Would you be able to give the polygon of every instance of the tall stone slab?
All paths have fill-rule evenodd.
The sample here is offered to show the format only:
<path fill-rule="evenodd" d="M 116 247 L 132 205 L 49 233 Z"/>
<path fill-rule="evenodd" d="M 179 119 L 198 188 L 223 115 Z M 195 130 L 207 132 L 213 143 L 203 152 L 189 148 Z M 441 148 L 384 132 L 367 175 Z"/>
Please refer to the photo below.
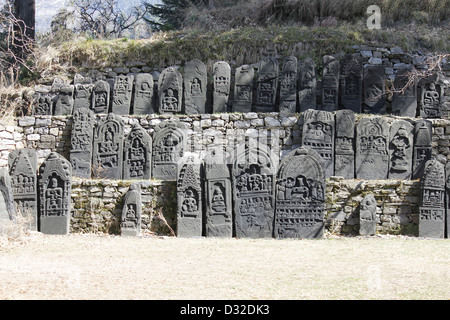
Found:
<path fill-rule="evenodd" d="M 135 75 L 134 101 L 133 104 L 133 114 L 138 115 L 152 114 L 156 113 L 156 109 L 153 104 L 154 90 L 154 82 L 152 74 L 148 73 L 140 73 Z"/>
<path fill-rule="evenodd" d="M 385 84 L 384 76 L 385 72 L 384 67 L 380 66 L 368 66 L 364 69 L 363 88 L 363 112 L 373 114 L 386 114 L 386 107 Z"/>
<path fill-rule="evenodd" d="M 442 109 L 443 97 L 444 93 L 443 86 L 439 80 L 438 82 L 438 77 L 439 76 L 435 75 L 428 78 L 421 80 L 419 86 L 420 90 L 419 103 L 419 113 L 422 118 L 442 118 Z"/>
<path fill-rule="evenodd" d="M 446 230 L 446 238 L 450 238 L 450 189 L 450 162 L 447 162 L 446 167 L 445 165 L 446 177 L 446 195 L 445 202 L 446 208 L 445 212 Z"/>
<path fill-rule="evenodd" d="M 177 163 L 186 150 L 187 139 L 185 126 L 178 120 L 173 119 L 169 119 L 158 124 L 155 128 L 153 139 L 152 164 L 152 172 L 153 178 L 163 180 L 177 180 Z"/>
<path fill-rule="evenodd" d="M 256 99 L 255 112 L 273 112 L 277 111 L 275 106 L 277 93 L 278 83 L 279 65 L 277 59 L 272 57 L 264 57 L 259 63 L 257 76 L 256 83 Z"/>
<path fill-rule="evenodd" d="M 132 94 L 133 91 L 134 77 L 133 75 L 119 75 L 115 77 L 114 82 L 112 94 L 111 112 L 117 115 L 128 115 L 130 114 Z"/>
<path fill-rule="evenodd" d="M 298 65 L 298 61 L 296 57 L 292 56 L 289 56 L 284 59 L 282 69 L 280 76 L 280 91 L 279 112 L 283 115 L 288 115 L 297 112 L 297 101 Z"/>
<path fill-rule="evenodd" d="M 125 139 L 124 144 L 123 174 L 123 179 L 129 180 L 130 179 L 151 179 L 151 169 L 152 147 L 152 139 L 145 129 L 143 129 L 137 122 L 132 128 L 130 132 Z"/>
<path fill-rule="evenodd" d="M 252 111 L 253 91 L 254 71 L 253 67 L 248 65 L 244 65 L 236 68 L 235 74 L 234 97 L 232 108 L 232 112 L 239 112 L 244 113 Z"/>
<path fill-rule="evenodd" d="M 417 113 L 417 82 L 414 77 L 414 69 L 411 65 L 411 67 L 406 67 L 399 69 L 396 75 L 394 82 L 394 92 L 392 102 L 392 111 L 393 115 L 415 118 Z"/>
<path fill-rule="evenodd" d="M 338 60 L 332 56 L 327 55 L 323 57 L 323 64 L 322 87 L 322 100 L 321 109 L 327 111 L 334 111 L 338 110 L 339 96 L 339 88 L 340 68 L 340 64 Z"/>
<path fill-rule="evenodd" d="M 91 104 L 91 108 L 95 114 L 106 114 L 109 112 L 110 96 L 110 86 L 108 82 L 103 80 L 98 80 L 94 85 L 93 91 L 91 97 L 92 100 Z"/>
<path fill-rule="evenodd" d="M 361 118 L 356 127 L 356 140 L 355 169 L 356 178 L 369 180 L 376 179 L 387 179 L 389 170 L 389 126 L 386 120 L 381 117 L 364 117 L 366 118 Z"/>
<path fill-rule="evenodd" d="M 16 208 L 16 212 L 18 212 L 29 221 L 29 228 L 32 230 L 37 230 L 38 219 L 37 196 L 37 160 L 36 151 L 33 149 L 17 149 L 10 152 L 8 156 L 8 165 L 13 197 Z"/>
<path fill-rule="evenodd" d="M 178 161 L 177 192 L 177 237 L 202 237 L 203 213 L 203 203 L 202 199 L 203 195 L 202 188 L 202 164 L 198 155 L 191 153 L 187 153 Z"/>
<path fill-rule="evenodd" d="M 306 147 L 301 147 L 294 150 L 282 159 L 277 175 L 276 192 L 275 233 L 275 238 L 322 238 L 324 227 L 325 205 L 325 195 L 326 185 L 322 158 L 313 150 Z"/>
<path fill-rule="evenodd" d="M 213 66 L 213 104 L 212 113 L 224 113 L 228 111 L 228 103 L 230 94 L 231 86 L 231 68 L 229 64 L 225 61 L 217 61 Z"/>
<path fill-rule="evenodd" d="M 54 115 L 72 115 L 74 102 L 74 86 L 72 85 L 62 85 L 60 88 L 59 93 L 56 98 L 56 100 L 54 110 Z"/>
<path fill-rule="evenodd" d="M 95 115 L 92 110 L 85 108 L 80 108 L 74 111 L 71 138 L 70 159 L 73 175 L 78 177 L 87 178 L 91 178 L 92 168 L 92 155 L 93 137 L 94 133 L 93 129 L 95 125 Z"/>
<path fill-rule="evenodd" d="M 309 109 L 317 109 L 316 102 L 316 91 L 317 81 L 316 70 L 316 66 L 314 62 L 311 58 L 306 58 L 301 64 L 299 74 L 299 80 L 298 85 L 299 91 L 298 95 L 300 112 L 303 112 Z"/>
<path fill-rule="evenodd" d="M 256 238 L 273 237 L 274 210 L 275 200 L 275 188 L 276 170 L 274 156 L 263 146 L 246 142 L 237 146 L 237 151 L 233 163 L 232 171 L 235 225 L 236 238 Z"/>
<path fill-rule="evenodd" d="M 334 175 L 334 147 L 335 125 L 335 121 L 333 113 L 326 111 L 308 109 L 303 114 L 303 133 L 302 138 L 303 146 L 309 147 L 317 152 L 324 162 L 324 168 L 325 176 L 329 177 Z"/>
<path fill-rule="evenodd" d="M 117 116 L 110 112 L 107 116 L 98 122 L 94 132 L 93 154 L 92 165 L 94 178 L 111 179 L 122 179 L 123 154 L 124 124 L 120 116 Z"/>
<path fill-rule="evenodd" d="M 341 106 L 345 109 L 351 110 L 356 113 L 361 113 L 362 109 L 362 98 L 363 94 L 362 92 L 363 66 L 362 59 L 359 55 L 357 56 L 351 54 L 347 54 L 344 58 L 341 63 L 341 79 L 342 79 L 340 91 L 341 95 Z"/>
<path fill-rule="evenodd" d="M 141 233 L 141 222 L 142 208 L 141 193 L 141 189 L 139 184 L 131 184 L 129 190 L 126 194 L 125 194 L 121 218 L 121 236 L 139 236 Z"/>
<path fill-rule="evenodd" d="M 428 160 L 431 160 L 432 152 L 432 122 L 428 120 L 422 119 L 415 122 L 414 146 L 413 149 L 413 158 L 412 179 L 419 179 L 422 177 L 425 164 Z"/>
<path fill-rule="evenodd" d="M 346 179 L 354 179 L 355 175 L 355 115 L 353 111 L 349 109 L 336 111 L 336 122 L 335 145 L 334 175 L 343 177 Z"/>
<path fill-rule="evenodd" d="M 359 223 L 359 235 L 376 235 L 377 218 L 376 214 L 377 210 L 377 203 L 375 198 L 373 194 L 367 194 L 363 199 L 360 204 Z"/>
<path fill-rule="evenodd" d="M 184 84 L 184 94 L 185 114 L 206 114 L 207 86 L 207 72 L 205 64 L 199 60 L 195 59 L 188 62 L 184 65 L 184 74 L 183 78 Z"/>
<path fill-rule="evenodd" d="M 182 113 L 183 84 L 182 75 L 176 68 L 172 67 L 168 67 L 162 71 L 159 77 L 158 82 L 159 111 L 159 113 L 164 114 L 169 114 Z"/>
<path fill-rule="evenodd" d="M 40 231 L 45 234 L 52 234 L 67 235 L 70 230 L 71 190 L 71 185 L 72 169 L 69 161 L 65 159 L 56 152 L 52 152 L 44 161 L 39 168 L 38 184 L 39 188 L 39 221 Z"/>
<path fill-rule="evenodd" d="M 207 237 L 232 237 L 233 226 L 232 213 L 232 197 L 231 178 L 229 169 L 227 165 L 226 156 L 222 147 L 217 147 L 208 148 L 205 158 L 205 179 L 204 194 L 205 192 L 206 224 L 205 233 Z"/>
<path fill-rule="evenodd" d="M 413 162 L 413 152 L 414 134 L 415 130 L 413 125 L 409 122 L 405 120 L 398 120 L 390 125 L 390 138 L 389 151 L 390 157 L 389 172 L 388 179 L 401 179 L 406 180 L 411 179 Z"/>
<path fill-rule="evenodd" d="M 423 175 L 421 179 L 421 196 L 419 210 L 419 237 L 444 238 L 445 230 L 445 166 L 437 160 L 432 159 L 426 162 Z"/>
<path fill-rule="evenodd" d="M 74 85 L 74 99 L 73 112 L 80 108 L 85 108 L 90 109 L 92 100 L 91 97 L 93 90 L 93 84 L 90 84 L 78 83 Z"/>

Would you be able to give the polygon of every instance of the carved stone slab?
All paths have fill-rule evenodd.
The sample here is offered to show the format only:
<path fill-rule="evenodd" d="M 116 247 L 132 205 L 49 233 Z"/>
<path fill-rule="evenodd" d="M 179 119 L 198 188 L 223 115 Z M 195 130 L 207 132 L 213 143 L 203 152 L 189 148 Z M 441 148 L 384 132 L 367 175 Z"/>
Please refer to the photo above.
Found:
<path fill-rule="evenodd" d="M 411 179 L 413 157 L 414 127 L 410 122 L 403 120 L 398 120 L 390 125 L 390 138 L 389 151 L 390 155 L 389 174 L 388 179 Z"/>
<path fill-rule="evenodd" d="M 203 205 L 202 202 L 202 164 L 200 159 L 196 154 L 190 153 L 186 153 L 180 160 L 178 164 L 177 193 L 177 237 L 202 237 L 202 232 Z"/>
<path fill-rule="evenodd" d="M 281 114 L 287 115 L 295 113 L 297 110 L 297 85 L 298 81 L 297 77 L 298 69 L 298 62 L 296 57 L 292 56 L 289 56 L 284 59 L 283 64 L 282 70 L 280 76 L 280 97 L 279 110 Z"/>
<path fill-rule="evenodd" d="M 139 236 L 141 232 L 141 215 L 142 211 L 141 190 L 139 184 L 131 184 L 129 190 L 126 194 L 125 194 L 121 218 L 121 236 Z"/>
<path fill-rule="evenodd" d="M 205 64 L 199 60 L 195 59 L 188 62 L 184 65 L 184 75 L 183 79 L 184 83 L 185 112 L 187 114 L 206 114 L 207 84 L 207 72 Z"/>
<path fill-rule="evenodd" d="M 232 108 L 233 112 L 243 112 L 241 113 L 251 112 L 252 106 L 253 89 L 254 71 L 253 67 L 248 65 L 244 65 L 237 68 L 235 72 L 234 98 L 234 99 Z"/>
<path fill-rule="evenodd" d="M 342 80 L 341 87 L 341 104 L 344 109 L 351 110 L 356 113 L 361 113 L 362 107 L 362 89 L 363 65 L 362 60 L 360 56 L 356 56 L 349 54 L 343 60 L 341 64 L 341 76 Z"/>
<path fill-rule="evenodd" d="M 123 179 L 151 179 L 151 169 L 152 147 L 152 139 L 145 129 L 143 129 L 140 125 L 136 123 L 126 138 L 124 142 L 123 176 Z"/>
<path fill-rule="evenodd" d="M 450 239 L 450 219 L 449 221 L 450 215 L 450 162 L 447 162 L 445 169 L 446 173 L 446 203 L 445 201 L 446 206 L 446 210 L 445 214 L 446 214 L 445 218 L 446 224 L 446 237 Z"/>
<path fill-rule="evenodd" d="M 72 171 L 70 162 L 57 153 L 52 151 L 41 165 L 39 169 L 38 183 L 39 187 L 39 206 L 40 232 L 47 234 L 58 234 L 65 235 L 69 233 L 70 229 L 71 192 L 71 183 Z"/>
<path fill-rule="evenodd" d="M 91 97 L 92 100 L 91 105 L 92 110 L 97 114 L 101 113 L 104 114 L 108 113 L 109 109 L 110 95 L 110 87 L 109 83 L 103 80 L 98 80 L 94 85 L 93 91 Z"/>
<path fill-rule="evenodd" d="M 359 231 L 359 235 L 374 235 L 376 232 L 377 218 L 376 214 L 377 208 L 377 203 L 375 198 L 373 194 L 369 194 L 364 197 L 360 204 Z"/>
<path fill-rule="evenodd" d="M 257 76 L 256 83 L 256 101 L 255 112 L 275 112 L 276 110 L 275 105 L 277 92 L 278 82 L 279 66 L 278 62 L 275 58 L 269 57 L 265 57 L 259 63 Z"/>
<path fill-rule="evenodd" d="M 334 111 L 338 109 L 339 93 L 340 64 L 338 60 L 332 56 L 327 55 L 323 57 L 323 66 L 322 89 L 322 102 L 321 109 L 327 111 Z"/>
<path fill-rule="evenodd" d="M 164 180 L 177 180 L 177 163 L 184 153 L 186 149 L 186 145 L 187 141 L 185 127 L 179 120 L 167 120 L 160 123 L 156 126 L 153 137 L 152 170 L 153 178 Z"/>
<path fill-rule="evenodd" d="M 433 76 L 426 79 L 422 79 L 419 86 L 420 90 L 419 105 L 420 112 L 420 116 L 424 118 L 442 118 L 442 107 L 443 91 L 443 87 L 439 81 L 438 82 L 437 76 Z"/>
<path fill-rule="evenodd" d="M 430 160 L 426 162 L 423 175 L 421 179 L 421 198 L 419 210 L 419 237 L 444 238 L 445 228 L 445 207 L 444 203 L 445 195 L 445 166 L 437 160 Z"/>
<path fill-rule="evenodd" d="M 413 151 L 413 160 L 412 175 L 412 179 L 419 179 L 422 177 L 425 164 L 428 160 L 431 160 L 432 152 L 432 122 L 428 120 L 417 120 L 415 126 L 414 144 Z"/>
<path fill-rule="evenodd" d="M 385 82 L 384 77 L 385 72 L 384 67 L 380 66 L 369 66 L 364 69 L 363 90 L 363 110 L 365 113 L 376 114 L 385 114 L 386 112 Z"/>
<path fill-rule="evenodd" d="M 135 75 L 134 103 L 133 104 L 133 114 L 139 115 L 144 114 L 155 114 L 155 109 L 153 105 L 154 87 L 154 82 L 152 74 L 148 73 L 140 73 Z"/>
<path fill-rule="evenodd" d="M 74 111 L 71 138 L 70 160 L 74 176 L 85 178 L 91 178 L 92 165 L 91 167 L 92 158 L 93 130 L 95 123 L 95 115 L 92 110 L 85 108 L 80 108 Z"/>
<path fill-rule="evenodd" d="M 313 150 L 306 147 L 301 147 L 294 150 L 285 157 L 281 161 L 278 173 L 276 187 L 275 235 L 276 238 L 322 238 L 324 226 L 325 205 L 325 195 L 326 185 L 322 158 Z"/>
<path fill-rule="evenodd" d="M 354 162 L 355 154 L 355 115 L 353 111 L 349 109 L 345 110 L 340 110 L 336 112 L 336 127 L 335 150 L 335 154 L 334 175 L 343 177 L 346 179 L 353 179 L 355 168 Z"/>
<path fill-rule="evenodd" d="M 37 214 L 38 211 L 37 206 L 37 160 L 36 151 L 33 149 L 17 149 L 10 152 L 8 156 L 8 164 L 11 181 L 12 192 L 16 208 L 16 210 L 20 212 L 22 216 L 30 218 L 29 226 L 31 230 L 37 230 L 38 217 Z"/>
<path fill-rule="evenodd" d="M 110 112 L 106 117 L 99 121 L 94 132 L 93 156 L 92 165 L 94 178 L 111 179 L 121 179 L 122 177 L 123 156 L 124 124 L 122 119 Z"/>
<path fill-rule="evenodd" d="M 381 117 L 367 117 L 360 120 L 357 125 L 356 136 L 356 149 L 355 160 L 356 178 L 369 180 L 374 179 L 388 179 L 389 163 L 389 126 L 386 120 Z"/>
<path fill-rule="evenodd" d="M 229 169 L 227 165 L 225 153 L 222 147 L 214 147 L 207 150 L 205 161 L 205 183 L 206 221 L 206 228 L 205 232 L 207 237 L 232 237 L 233 222 L 232 219 L 232 200 L 231 179 Z"/>
<path fill-rule="evenodd" d="M 88 84 L 78 83 L 74 85 L 75 90 L 74 93 L 74 99 L 73 112 L 80 108 L 85 108 L 90 109 L 92 100 L 91 97 L 93 89 L 93 84 Z"/>
<path fill-rule="evenodd" d="M 302 62 L 300 67 L 298 89 L 299 87 L 299 104 L 300 112 L 303 112 L 309 109 L 316 109 L 316 88 L 317 84 L 316 71 L 316 66 L 314 62 L 311 58 L 306 58 Z"/>
<path fill-rule="evenodd" d="M 174 67 L 170 67 L 163 70 L 160 75 L 158 81 L 159 112 L 162 114 L 171 114 L 183 112 L 182 111 L 183 83 L 182 76 L 180 72 Z"/>
<path fill-rule="evenodd" d="M 415 118 L 417 113 L 417 83 L 412 77 L 410 81 L 410 77 L 414 72 L 413 67 L 405 67 L 398 70 L 394 83 L 394 91 L 392 103 L 392 112 L 394 115 Z"/>
<path fill-rule="evenodd" d="M 274 202 L 275 200 L 274 186 L 276 175 L 276 170 L 273 157 L 265 148 L 257 145 L 246 145 L 242 147 L 237 146 L 238 151 L 234 160 L 232 172 L 234 205 L 236 238 L 254 238 L 273 237 Z"/>
<path fill-rule="evenodd" d="M 224 113 L 228 111 L 228 102 L 230 94 L 231 82 L 231 67 L 227 62 L 223 61 L 219 61 L 214 64 L 213 67 L 213 113 Z"/>
<path fill-rule="evenodd" d="M 74 99 L 74 86 L 72 85 L 63 85 L 60 89 L 59 93 L 56 98 L 56 101 L 54 109 L 54 115 L 71 115 L 73 111 Z"/>
<path fill-rule="evenodd" d="M 34 111 L 34 115 L 52 115 L 53 113 L 53 96 L 47 91 L 37 91 L 35 94 Z"/>
<path fill-rule="evenodd" d="M 329 177 L 334 175 L 334 146 L 335 122 L 333 113 L 321 110 L 308 109 L 303 114 L 303 121 L 304 119 L 302 140 L 304 146 L 308 147 L 316 151 L 323 160 L 324 162 L 324 168 L 325 176 Z"/>
<path fill-rule="evenodd" d="M 115 77 L 114 81 L 112 101 L 111 112 L 117 115 L 128 115 L 130 114 L 132 94 L 133 89 L 134 77 L 133 75 L 119 75 Z"/>

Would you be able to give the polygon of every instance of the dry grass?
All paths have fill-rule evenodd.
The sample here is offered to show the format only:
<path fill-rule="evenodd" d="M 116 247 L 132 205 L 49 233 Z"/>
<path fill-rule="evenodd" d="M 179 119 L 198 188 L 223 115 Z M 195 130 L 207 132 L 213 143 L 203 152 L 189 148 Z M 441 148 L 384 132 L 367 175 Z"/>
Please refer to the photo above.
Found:
<path fill-rule="evenodd" d="M 90 235 L 48 236 L 36 233 L 16 245 L 0 250 L 0 299 L 190 299 L 194 300 L 213 299 L 422 299 L 450 299 L 449 240 L 431 240 L 391 236 L 368 238 L 341 238 L 317 240 L 283 240 L 215 239 L 207 238 L 193 239 L 141 237 L 129 238 Z"/>

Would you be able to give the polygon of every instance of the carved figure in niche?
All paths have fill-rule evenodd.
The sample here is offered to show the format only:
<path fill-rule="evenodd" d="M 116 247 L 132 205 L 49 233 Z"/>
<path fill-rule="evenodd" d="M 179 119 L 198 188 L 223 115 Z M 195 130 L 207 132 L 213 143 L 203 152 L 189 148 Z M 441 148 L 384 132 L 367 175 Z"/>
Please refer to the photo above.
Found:
<path fill-rule="evenodd" d="M 184 192 L 184 198 L 181 209 L 182 213 L 190 213 L 195 212 L 198 210 L 197 199 L 198 195 L 197 195 L 195 190 L 189 189 Z"/>
<path fill-rule="evenodd" d="M 181 112 L 181 102 L 183 94 L 183 81 L 182 76 L 178 70 L 172 67 L 170 67 L 163 70 L 158 80 L 158 84 L 159 102 L 160 113 L 172 113 Z"/>
<path fill-rule="evenodd" d="M 201 95 L 202 93 L 201 84 L 199 79 L 198 78 L 194 78 L 192 83 L 191 86 L 191 94 L 194 96 Z"/>
<path fill-rule="evenodd" d="M 123 207 L 122 211 L 121 222 L 121 236 L 136 236 L 140 234 L 141 226 L 141 214 L 142 210 L 141 193 L 141 189 L 139 184 L 131 184 L 129 190 L 125 195 Z"/>
<path fill-rule="evenodd" d="M 171 89 L 168 89 L 165 93 L 165 95 L 163 99 L 163 110 L 168 111 L 177 111 L 178 101 L 178 92 Z"/>
<path fill-rule="evenodd" d="M 211 205 L 212 210 L 216 212 L 224 212 L 226 209 L 225 199 L 223 193 L 222 187 L 221 186 L 216 184 L 216 186 L 214 188 Z"/>
<path fill-rule="evenodd" d="M 213 113 L 222 112 L 227 112 L 228 106 L 228 101 L 230 93 L 231 80 L 231 67 L 227 62 L 223 61 L 218 61 L 213 66 Z"/>
<path fill-rule="evenodd" d="M 34 115 L 52 115 L 53 113 L 53 100 L 50 94 L 38 93 L 37 96 L 37 101 L 35 105 Z"/>
<path fill-rule="evenodd" d="M 359 235 L 372 235 L 376 233 L 376 217 L 377 203 L 375 198 L 373 194 L 368 194 L 364 198 L 360 204 L 360 224 Z"/>
<path fill-rule="evenodd" d="M 395 149 L 393 153 L 393 157 L 392 161 L 393 169 L 398 170 L 406 170 L 409 163 L 406 157 L 406 149 L 409 149 L 411 146 L 409 140 L 408 133 L 405 127 L 403 125 L 396 134 L 392 143 Z"/>
<path fill-rule="evenodd" d="M 46 203 L 47 215 L 50 216 L 55 215 L 59 215 L 61 214 L 62 204 L 63 190 L 60 186 L 59 188 L 58 180 L 56 177 L 52 177 L 47 188 L 46 193 Z"/>

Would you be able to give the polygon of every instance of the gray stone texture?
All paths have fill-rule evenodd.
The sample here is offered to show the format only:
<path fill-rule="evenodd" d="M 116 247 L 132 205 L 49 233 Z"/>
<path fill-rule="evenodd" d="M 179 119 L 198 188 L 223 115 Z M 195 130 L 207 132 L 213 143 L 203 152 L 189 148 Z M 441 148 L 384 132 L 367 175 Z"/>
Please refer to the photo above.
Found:
<path fill-rule="evenodd" d="M 126 194 L 125 194 L 122 211 L 120 229 L 121 227 L 121 236 L 139 236 L 141 233 L 141 224 L 142 208 L 141 193 L 141 189 L 139 184 L 131 184 L 129 190 Z"/>
<path fill-rule="evenodd" d="M 80 108 L 74 111 L 71 135 L 70 160 L 74 176 L 85 178 L 90 178 L 92 169 L 91 162 L 92 164 L 92 154 L 93 138 L 95 122 L 95 115 L 92 110 L 85 108 Z"/>
<path fill-rule="evenodd" d="M 298 87 L 299 91 L 298 95 L 300 112 L 303 112 L 309 109 L 316 109 L 316 91 L 317 81 L 316 70 L 316 66 L 314 62 L 311 58 L 307 58 L 302 61 L 300 66 Z"/>
<path fill-rule="evenodd" d="M 289 56 L 284 59 L 282 69 L 280 75 L 280 91 L 279 112 L 284 115 L 288 115 L 293 114 L 297 111 L 297 102 L 298 66 L 298 61 L 296 57 L 292 56 Z"/>
<path fill-rule="evenodd" d="M 356 55 L 348 54 L 344 58 L 341 62 L 341 90 L 340 88 L 341 96 L 341 104 L 344 109 L 351 110 L 356 113 L 361 113 L 362 107 L 362 91 L 363 65 L 361 57 Z"/>
<path fill-rule="evenodd" d="M 123 179 L 150 179 L 151 177 L 152 142 L 152 139 L 146 130 L 136 123 L 133 126 L 131 130 L 125 139 L 124 144 L 123 174 Z"/>
<path fill-rule="evenodd" d="M 337 111 L 335 117 L 336 122 L 335 145 L 334 171 L 334 175 L 343 177 L 346 179 L 353 179 L 355 174 L 355 166 L 354 162 L 355 156 L 355 113 L 349 109 Z"/>
<path fill-rule="evenodd" d="M 232 109 L 233 112 L 240 112 L 244 113 L 252 111 L 253 83 L 254 79 L 254 68 L 248 65 L 244 65 L 236 68 L 235 74 L 234 97 Z"/>
<path fill-rule="evenodd" d="M 422 177 L 425 164 L 428 160 L 431 160 L 432 154 L 432 127 L 433 125 L 431 121 L 424 119 L 416 120 L 415 127 L 413 155 L 412 179 L 419 179 Z"/>
<path fill-rule="evenodd" d="M 444 90 L 443 89 L 443 84 L 439 81 L 439 77 L 437 75 L 433 75 L 428 78 L 422 79 L 419 84 L 419 93 L 420 91 L 419 100 L 419 113 L 422 118 L 442 118 L 442 106 Z"/>
<path fill-rule="evenodd" d="M 206 114 L 207 86 L 207 72 L 205 64 L 199 60 L 195 59 L 187 62 L 184 66 L 184 73 L 183 77 L 184 85 L 184 108 L 185 106 L 184 114 Z"/>
<path fill-rule="evenodd" d="M 332 56 L 327 55 L 323 57 L 323 63 L 322 86 L 322 93 L 321 110 L 330 111 L 334 111 L 338 110 L 339 94 L 340 63 L 336 58 Z"/>
<path fill-rule="evenodd" d="M 213 102 L 212 113 L 223 113 L 228 111 L 228 103 L 230 95 L 231 85 L 231 68 L 227 61 L 218 61 L 213 66 Z"/>
<path fill-rule="evenodd" d="M 363 87 L 363 112 L 373 114 L 386 114 L 386 110 L 385 81 L 384 79 L 385 71 L 384 67 L 380 66 L 366 66 L 364 70 Z"/>
<path fill-rule="evenodd" d="M 154 93 L 154 82 L 152 74 L 148 73 L 140 73 L 135 75 L 134 101 L 133 104 L 133 114 L 137 115 L 150 114 L 154 114 L 156 110 L 153 103 Z"/>
<path fill-rule="evenodd" d="M 114 78 L 113 92 L 112 93 L 111 112 L 117 115 L 130 115 L 133 87 L 134 81 L 134 75 L 119 75 Z"/>
<path fill-rule="evenodd" d="M 72 85 L 64 85 L 60 87 L 59 94 L 57 95 L 55 104 L 54 109 L 54 115 L 71 115 L 73 111 L 74 99 L 74 86 Z"/>
<path fill-rule="evenodd" d="M 80 108 L 85 108 L 89 109 L 91 108 L 92 98 L 91 98 L 93 90 L 94 85 L 92 84 L 88 84 L 78 83 L 74 85 L 74 97 L 73 112 Z"/>
<path fill-rule="evenodd" d="M 259 62 L 257 75 L 256 82 L 256 91 L 255 112 L 273 112 L 277 111 L 275 105 L 276 101 L 278 84 L 279 66 L 277 59 L 272 57 L 265 57 Z"/>
<path fill-rule="evenodd" d="M 93 91 L 91 97 L 92 100 L 91 105 L 92 110 L 97 114 L 106 114 L 109 112 L 110 94 L 110 84 L 106 81 L 102 80 L 98 80 L 94 85 Z"/>
<path fill-rule="evenodd" d="M 390 125 L 390 135 L 389 152 L 390 156 L 389 171 L 388 179 L 411 179 L 412 172 L 414 133 L 414 125 L 405 120 L 397 120 Z"/>
<path fill-rule="evenodd" d="M 182 74 L 174 67 L 170 67 L 163 70 L 160 75 L 158 81 L 159 112 L 159 113 L 164 114 L 169 114 L 182 113 L 183 84 Z"/>
<path fill-rule="evenodd" d="M 411 117 L 412 118 L 416 117 L 417 111 L 417 82 L 414 78 L 414 69 L 411 65 L 408 67 L 404 67 L 398 70 L 394 83 L 394 92 L 392 102 L 392 113 L 397 116 Z"/>
<path fill-rule="evenodd" d="M 377 218 L 376 214 L 377 210 L 377 203 L 375 198 L 373 194 L 369 194 L 364 197 L 360 204 L 359 221 L 359 235 L 376 235 Z"/>

